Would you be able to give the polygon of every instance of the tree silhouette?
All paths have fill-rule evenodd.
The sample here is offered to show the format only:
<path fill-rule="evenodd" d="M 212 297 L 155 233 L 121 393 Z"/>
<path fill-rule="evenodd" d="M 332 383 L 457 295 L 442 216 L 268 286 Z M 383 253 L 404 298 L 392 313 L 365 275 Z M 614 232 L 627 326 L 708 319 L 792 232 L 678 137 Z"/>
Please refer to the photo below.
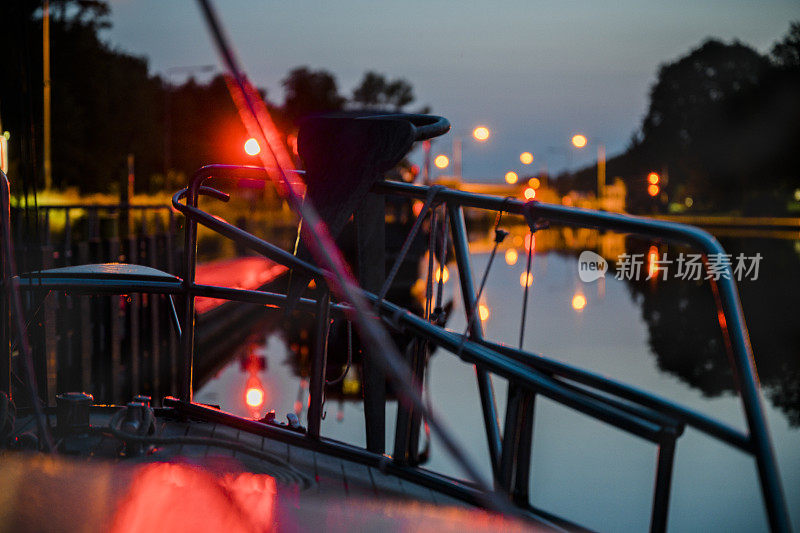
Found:
<path fill-rule="evenodd" d="M 306 66 L 293 69 L 282 82 L 285 92 L 285 97 L 283 109 L 289 119 L 296 124 L 303 117 L 312 114 L 324 112 L 342 110 L 346 99 L 339 95 L 336 81 L 334 76 L 325 70 L 312 71 Z"/>
<path fill-rule="evenodd" d="M 780 67 L 787 68 L 800 68 L 800 22 L 794 22 L 790 24 L 790 28 L 783 40 L 775 44 L 771 53 L 774 63 Z"/>
<path fill-rule="evenodd" d="M 693 212 L 718 212 L 732 211 L 747 215 L 775 215 L 784 213 L 795 188 L 800 185 L 797 169 L 800 165 L 800 98 L 800 23 L 794 22 L 785 37 L 774 46 L 772 56 L 768 57 L 737 41 L 726 43 L 711 38 L 685 55 L 660 67 L 657 81 L 651 89 L 649 110 L 626 153 L 608 160 L 607 174 L 621 176 L 628 182 L 629 209 L 648 212 L 658 206 L 644 191 L 644 178 L 648 172 L 666 170 L 669 180 L 661 185 L 671 202 L 693 197 Z M 564 187 L 573 185 L 590 190 L 594 189 L 593 168 L 587 168 L 565 182 Z"/>
<path fill-rule="evenodd" d="M 723 142 L 731 140 L 722 126 L 730 121 L 728 104 L 734 96 L 751 90 L 758 85 L 768 65 L 767 59 L 754 50 L 738 42 L 726 44 L 716 40 L 709 40 L 689 54 L 672 63 L 664 65 L 659 69 L 658 81 L 650 92 L 650 108 L 642 124 L 643 148 L 657 167 L 666 165 L 669 169 L 670 179 L 685 183 L 693 195 L 699 198 L 718 197 L 722 192 L 716 170 L 725 165 L 725 157 L 719 158 L 719 151 L 728 152 L 730 146 L 720 149 Z"/>
<path fill-rule="evenodd" d="M 353 90 L 352 102 L 364 108 L 384 108 L 388 107 L 399 112 L 404 107 L 414 101 L 413 89 L 410 83 L 400 78 L 390 81 L 383 75 L 368 70 L 359 85 Z"/>

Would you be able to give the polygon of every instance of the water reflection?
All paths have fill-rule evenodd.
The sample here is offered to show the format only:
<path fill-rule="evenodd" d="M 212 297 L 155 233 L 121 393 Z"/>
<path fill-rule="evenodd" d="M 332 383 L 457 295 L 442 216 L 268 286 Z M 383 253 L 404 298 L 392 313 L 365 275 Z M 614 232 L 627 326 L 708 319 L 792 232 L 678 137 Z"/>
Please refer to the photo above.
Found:
<path fill-rule="evenodd" d="M 772 239 L 728 238 L 721 241 L 726 250 L 735 257 L 741 253 L 749 257 L 759 253 L 763 256 L 758 279 L 743 279 L 738 285 L 760 379 L 770 401 L 784 412 L 792 426 L 800 426 L 800 255 L 797 251 L 797 241 Z M 661 370 L 671 373 L 711 397 L 736 390 L 728 363 L 711 288 L 707 281 L 685 281 L 668 277 L 654 277 L 658 283 L 631 280 L 627 282 L 631 295 L 639 305 L 648 329 L 650 345 Z M 661 248 L 670 257 L 677 257 L 682 248 Z M 632 241 L 629 245 L 630 254 L 642 249 Z"/>
<path fill-rule="evenodd" d="M 535 255 L 542 256 L 551 253 L 576 257 L 583 250 L 593 250 L 614 265 L 621 254 L 643 254 L 645 266 L 639 279 L 626 280 L 631 297 L 640 309 L 648 330 L 648 342 L 660 370 L 673 375 L 710 397 L 736 392 L 722 337 L 712 290 L 708 281 L 685 281 L 668 274 L 667 266 L 681 253 L 689 253 L 687 249 L 590 229 L 558 228 L 537 232 L 531 242 L 526 226 L 512 227 L 512 238 L 507 240 L 517 246 L 506 249 L 505 256 L 514 258 L 514 262 L 506 261 L 509 266 L 515 265 L 517 256 L 527 253 L 528 244 L 534 241 Z M 758 279 L 743 279 L 738 285 L 761 382 L 770 401 L 782 411 L 794 427 L 800 425 L 800 240 L 742 237 L 729 237 L 720 239 L 727 252 L 734 258 L 740 254 L 750 257 L 760 254 L 763 258 Z M 471 244 L 478 253 L 488 251 L 492 244 L 489 233 L 477 230 L 471 234 Z M 587 300 L 580 286 L 570 297 L 571 307 L 578 313 L 586 308 Z M 533 273 L 523 271 L 518 279 L 521 287 L 534 285 Z M 602 277 L 596 282 L 598 298 L 604 297 L 606 280 Z M 606 276 L 613 276 L 613 267 Z"/>
<path fill-rule="evenodd" d="M 576 257 L 583 250 L 593 250 L 614 265 L 621 254 L 640 254 L 645 258 L 642 276 L 624 282 L 646 325 L 649 348 L 660 370 L 677 377 L 709 398 L 736 391 L 726 353 L 711 286 L 706 280 L 687 281 L 668 274 L 666 266 L 687 249 L 586 229 L 554 228 L 531 235 L 525 226 L 511 226 L 510 246 L 503 251 L 507 267 L 524 268 L 519 275 L 519 287 L 535 286 L 534 272 L 526 272 L 524 263 L 516 267 L 520 256 L 526 256 L 532 244 L 534 256 L 544 257 L 549 253 Z M 759 278 L 742 280 L 738 285 L 761 382 L 770 401 L 782 411 L 793 426 L 800 426 L 800 241 L 762 238 L 725 238 L 721 243 L 731 255 L 763 256 Z M 360 400 L 360 364 L 362 353 L 358 338 L 350 339 L 345 320 L 335 320 L 331 326 L 328 361 L 328 379 L 336 384 L 327 390 L 331 398 Z M 313 344 L 313 316 L 299 314 L 284 324 L 283 330 L 290 355 L 287 360 L 296 375 L 307 381 Z M 390 294 L 392 300 L 419 314 L 424 313 L 426 256 L 420 261 L 419 280 L 408 289 Z M 573 289 L 566 297 L 575 313 L 584 312 L 589 302 L 585 293 L 592 287 L 573 280 Z M 489 250 L 493 243 L 487 230 L 471 233 L 473 253 L 478 254 Z M 434 261 L 434 281 L 449 282 L 451 269 Z M 488 296 L 478 306 L 480 321 L 487 322 L 492 314 L 492 303 Z M 411 338 L 403 335 L 394 335 L 402 354 L 408 346 Z M 606 289 L 606 278 L 597 279 L 597 297 L 602 300 Z M 253 389 L 258 389 L 252 360 L 247 372 Z M 497 293 L 490 275 L 486 295 Z M 613 266 L 606 275 L 613 278 Z M 448 313 L 453 304 L 448 302 Z"/>
<path fill-rule="evenodd" d="M 586 306 L 587 302 L 586 297 L 580 292 L 575 294 L 572 298 L 571 303 L 573 309 L 579 312 L 583 310 Z"/>
<path fill-rule="evenodd" d="M 663 273 L 658 264 L 689 250 L 599 231 L 554 228 L 536 233 L 532 273 L 526 273 L 526 226 L 508 227 L 512 233 L 500 253 L 517 261 L 495 261 L 482 301 L 490 315 L 484 325 L 488 337 L 517 344 L 523 284 L 529 283 L 530 301 L 525 347 L 630 383 L 740 427 L 742 417 L 719 326 L 713 294 L 707 281 L 684 281 Z M 550 402 L 537 400 L 532 492 L 535 504 L 600 530 L 635 530 L 646 527 L 652 486 L 653 449 L 648 446 Z M 741 281 L 739 288 L 761 382 L 769 402 L 767 410 L 795 526 L 800 502 L 800 304 L 800 241 L 760 238 L 724 238 L 722 244 L 730 254 L 763 255 L 759 279 Z M 670 525 L 677 530 L 706 528 L 750 530 L 766 528 L 753 463 L 741 454 L 688 430 L 679 445 Z M 438 352 L 432 359 L 428 381 L 432 401 L 478 465 L 488 465 L 473 369 L 454 357 Z M 269 362 L 259 375 L 265 385 L 267 410 L 304 412 L 307 404 L 309 354 L 312 344 L 308 331 L 294 336 L 269 335 L 260 339 Z M 340 384 L 328 388 L 322 434 L 359 445 L 365 444 L 360 382 L 360 354 L 354 353 L 353 363 Z M 247 414 L 242 400 L 249 373 L 230 367 L 198 394 L 199 401 L 208 401 L 211 393 L 224 408 Z M 592 250 L 612 262 L 607 274 L 590 285 L 578 280 L 576 259 L 582 250 Z M 490 227 L 475 229 L 473 237 L 473 277 L 480 280 L 492 245 Z M 334 323 L 335 343 L 331 345 L 328 380 L 338 377 L 347 366 L 346 329 Z M 641 254 L 645 259 L 640 280 L 615 280 L 614 262 L 622 253 Z M 458 291 L 456 272 L 445 288 L 445 299 L 454 298 L 450 327 L 461 334 L 465 326 Z M 434 470 L 459 475 L 434 436 L 428 466 Z M 499 398 L 505 398 L 505 381 L 494 380 Z M 393 421 L 396 401 L 387 405 L 387 422 Z M 425 296 L 424 283 L 417 284 L 416 297 Z M 418 275 L 427 273 L 427 261 L 422 259 Z M 387 429 L 387 443 L 392 443 L 391 428 Z"/>

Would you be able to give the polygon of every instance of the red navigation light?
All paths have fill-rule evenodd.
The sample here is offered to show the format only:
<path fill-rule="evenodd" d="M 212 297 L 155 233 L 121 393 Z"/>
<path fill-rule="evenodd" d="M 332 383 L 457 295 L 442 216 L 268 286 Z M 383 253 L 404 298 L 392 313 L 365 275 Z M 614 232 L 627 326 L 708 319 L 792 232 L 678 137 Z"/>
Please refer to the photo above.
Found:
<path fill-rule="evenodd" d="M 659 194 L 660 190 L 659 186 L 655 184 L 650 184 L 652 185 L 649 185 L 647 190 L 649 195 L 653 197 L 657 196 Z"/>
<path fill-rule="evenodd" d="M 658 184 L 660 180 L 660 175 L 655 172 L 650 172 L 647 177 L 648 183 L 652 185 L 656 185 Z"/>
<path fill-rule="evenodd" d="M 257 410 L 261 408 L 265 402 L 265 396 L 266 396 L 264 388 L 256 373 L 251 371 L 249 378 L 247 380 L 244 398 L 246 405 L 252 409 Z"/>
<path fill-rule="evenodd" d="M 263 405 L 264 401 L 264 390 L 256 386 L 252 386 L 247 388 L 245 395 L 245 400 L 248 406 L 254 408 L 259 408 Z"/>
<path fill-rule="evenodd" d="M 259 155 L 261 149 L 258 142 L 255 138 L 249 138 L 244 145 L 244 149 L 245 153 L 251 156 Z"/>

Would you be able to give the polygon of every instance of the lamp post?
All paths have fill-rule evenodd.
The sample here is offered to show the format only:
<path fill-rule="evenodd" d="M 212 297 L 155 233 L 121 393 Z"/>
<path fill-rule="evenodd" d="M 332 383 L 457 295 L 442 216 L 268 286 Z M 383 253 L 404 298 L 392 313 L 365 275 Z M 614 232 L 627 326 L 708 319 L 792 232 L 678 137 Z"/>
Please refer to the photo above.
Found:
<path fill-rule="evenodd" d="M 596 139 L 595 144 L 597 144 L 597 192 L 598 204 L 605 195 L 606 177 L 606 153 L 604 144 L 600 141 Z M 575 134 L 571 140 L 573 146 L 580 149 L 586 146 L 590 142 L 584 134 Z"/>
<path fill-rule="evenodd" d="M 461 138 L 456 136 L 453 139 L 454 174 L 460 182 L 463 178 L 462 171 L 462 142 Z M 473 129 L 471 134 L 474 140 L 481 143 L 485 142 L 491 137 L 491 132 L 487 126 L 479 125 Z"/>
<path fill-rule="evenodd" d="M 44 186 L 45 190 L 50 190 L 52 187 L 52 170 L 51 107 L 51 88 L 50 65 L 50 29 L 49 0 L 45 0 L 43 4 L 43 118 L 43 158 Z"/>
<path fill-rule="evenodd" d="M 429 141 L 425 141 L 424 149 L 425 153 L 426 168 L 429 168 L 431 160 L 438 169 L 442 170 L 448 167 L 452 159 L 454 177 L 459 181 L 463 180 L 462 169 L 462 139 L 459 135 L 452 138 L 452 149 L 451 158 L 444 154 L 439 154 L 432 159 L 431 158 Z M 492 134 L 488 127 L 481 125 L 474 128 L 471 133 L 474 140 L 481 143 L 486 142 Z"/>

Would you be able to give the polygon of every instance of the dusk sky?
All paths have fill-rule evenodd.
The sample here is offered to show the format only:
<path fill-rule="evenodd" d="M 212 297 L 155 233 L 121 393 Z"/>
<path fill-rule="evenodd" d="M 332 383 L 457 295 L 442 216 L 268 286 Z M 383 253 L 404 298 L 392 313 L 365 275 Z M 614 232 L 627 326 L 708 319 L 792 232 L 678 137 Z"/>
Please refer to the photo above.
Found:
<path fill-rule="evenodd" d="M 296 65 L 328 70 L 337 77 L 340 93 L 349 96 L 365 71 L 374 70 L 391 78 L 403 77 L 413 85 L 416 98 L 410 109 L 430 104 L 433 113 L 448 117 L 454 131 L 434 144 L 434 152 L 450 154 L 453 135 L 464 137 L 463 172 L 467 179 L 500 181 L 507 170 L 527 171 L 517 158 L 523 150 L 535 153 L 534 169 L 560 170 L 568 163 L 574 168 L 594 162 L 597 142 L 605 143 L 610 157 L 624 150 L 647 109 L 649 87 L 654 83 L 658 65 L 684 55 L 708 37 L 741 41 L 764 53 L 787 32 L 791 20 L 800 20 L 800 1 L 693 1 L 619 0 L 606 3 L 570 0 L 548 2 L 513 0 L 498 2 L 427 0 L 380 2 L 364 0 L 309 1 L 227 0 L 214 3 L 251 79 L 275 102 L 282 102 L 281 79 Z M 113 28 L 104 34 L 109 43 L 132 54 L 147 56 L 152 72 L 164 75 L 169 68 L 219 63 L 196 3 L 188 0 L 111 0 Z M 493 137 L 484 145 L 476 145 L 468 134 L 479 123 L 490 127 Z M 582 152 L 570 147 L 569 138 L 580 131 L 591 140 Z M 186 75 L 175 69 L 167 77 L 176 83 L 184 80 Z"/>

